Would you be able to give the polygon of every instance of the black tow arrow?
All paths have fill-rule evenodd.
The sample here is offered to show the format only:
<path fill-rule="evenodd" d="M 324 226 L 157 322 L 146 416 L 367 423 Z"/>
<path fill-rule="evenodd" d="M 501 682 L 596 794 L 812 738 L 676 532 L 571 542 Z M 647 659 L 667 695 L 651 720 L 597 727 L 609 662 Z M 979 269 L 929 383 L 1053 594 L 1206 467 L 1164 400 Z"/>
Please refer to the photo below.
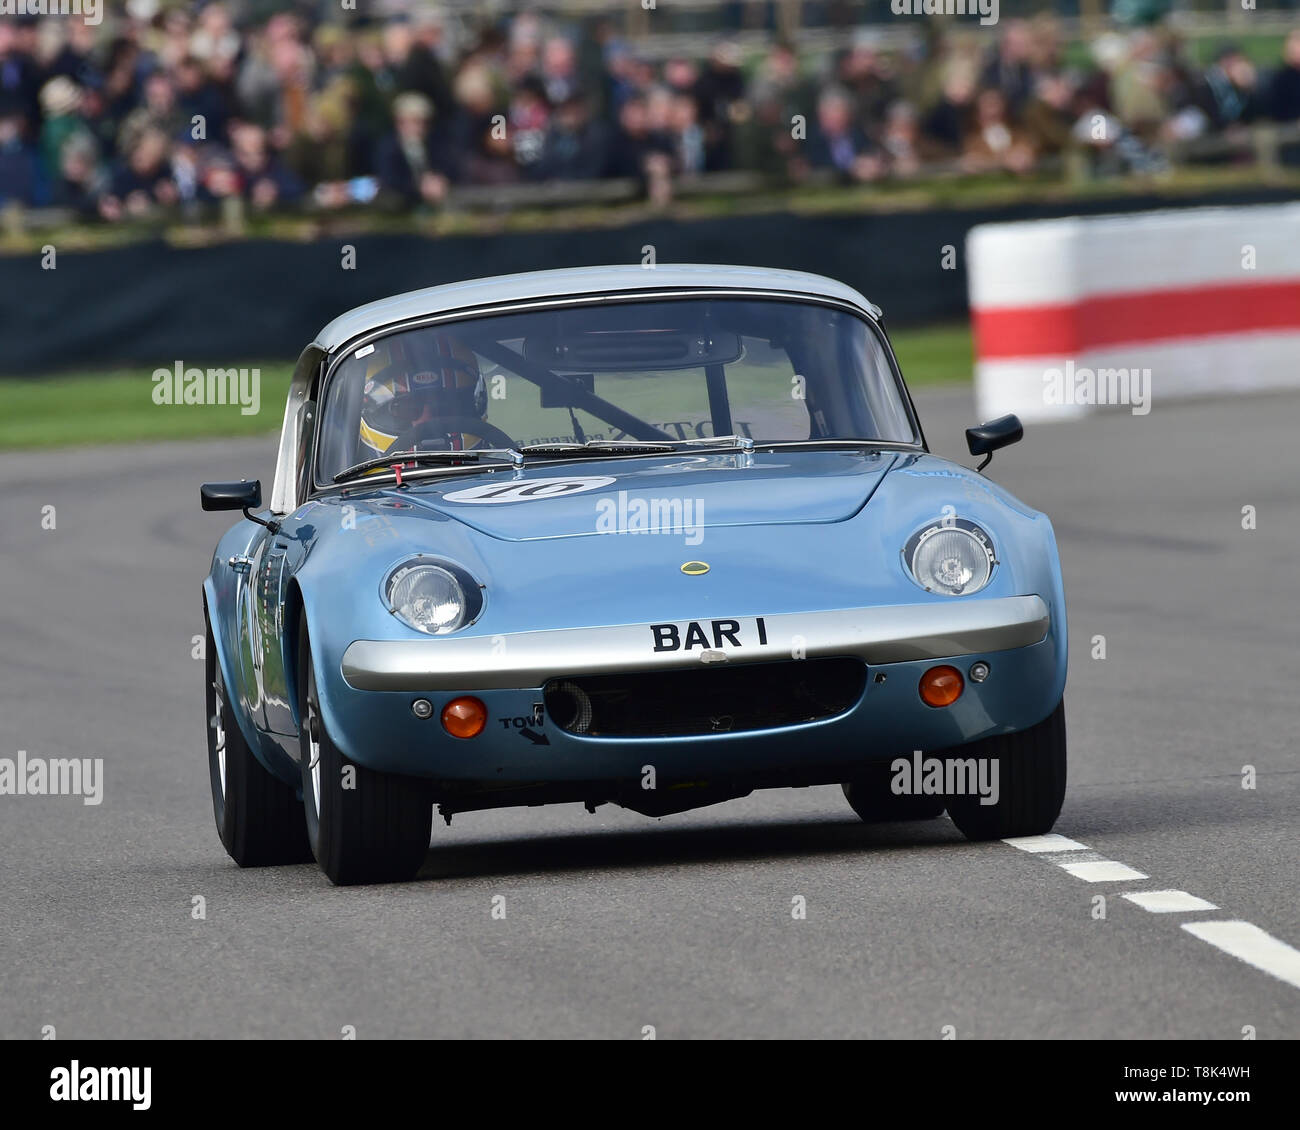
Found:
<path fill-rule="evenodd" d="M 519 730 L 520 735 L 525 737 L 535 745 L 541 745 L 550 744 L 548 735 L 540 734 L 526 727 Z"/>

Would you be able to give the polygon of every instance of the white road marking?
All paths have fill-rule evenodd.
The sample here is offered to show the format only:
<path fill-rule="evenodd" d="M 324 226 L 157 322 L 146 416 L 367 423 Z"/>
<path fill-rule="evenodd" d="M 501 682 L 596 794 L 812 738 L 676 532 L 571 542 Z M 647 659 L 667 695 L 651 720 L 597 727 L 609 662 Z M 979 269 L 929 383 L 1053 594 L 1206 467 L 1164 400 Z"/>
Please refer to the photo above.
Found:
<path fill-rule="evenodd" d="M 1162 913 L 1217 910 L 1221 909 L 1208 901 L 1180 890 L 1161 890 L 1157 891 L 1131 892 L 1123 894 L 1123 898 L 1136 904 L 1149 912 Z"/>
<path fill-rule="evenodd" d="M 1120 862 L 1108 860 L 1100 860 L 1075 863 L 1062 862 L 1058 865 L 1075 877 L 1088 882 L 1100 882 L 1136 880 L 1148 879 L 1146 875 Z"/>
<path fill-rule="evenodd" d="M 1181 924 L 1183 929 L 1234 957 L 1295 987 L 1300 989 L 1300 952 L 1248 922 L 1237 920 L 1212 920 L 1208 921 Z"/>
<path fill-rule="evenodd" d="M 1183 929 L 1230 955 L 1295 987 L 1300 989 L 1300 951 L 1247 922 L 1239 920 L 1210 920 L 1180 924 Z M 1080 879 L 1089 882 L 1146 880 L 1148 876 L 1120 862 L 1102 858 L 1084 844 L 1054 833 L 1037 836 L 1005 838 L 1003 842 L 1019 850 L 1038 855 Z M 1152 913 L 1163 913 L 1219 910 L 1216 905 L 1182 890 L 1127 891 L 1121 896 Z"/>
<path fill-rule="evenodd" d="M 1037 854 L 1036 858 L 1045 862 L 1061 866 L 1065 864 L 1076 864 L 1084 862 L 1104 861 L 1108 858 L 1102 853 L 1089 849 L 1066 852 L 1065 851 Z"/>
<path fill-rule="evenodd" d="M 1086 845 L 1057 834 L 1053 833 L 1044 835 L 1008 838 L 1002 841 L 1007 844 L 1020 850 L 1031 853 L 1056 852 L 1086 849 Z"/>

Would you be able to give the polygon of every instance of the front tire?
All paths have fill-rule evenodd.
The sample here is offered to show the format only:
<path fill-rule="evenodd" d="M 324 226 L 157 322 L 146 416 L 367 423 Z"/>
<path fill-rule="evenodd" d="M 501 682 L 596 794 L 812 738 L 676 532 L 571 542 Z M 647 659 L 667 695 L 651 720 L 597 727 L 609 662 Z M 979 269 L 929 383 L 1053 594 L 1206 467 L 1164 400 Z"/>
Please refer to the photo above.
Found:
<path fill-rule="evenodd" d="M 233 712 L 217 656 L 212 630 L 206 618 L 205 677 L 208 757 L 215 821 L 221 842 L 233 860 L 242 868 L 307 863 L 312 858 L 305 831 L 304 810 L 295 789 L 276 778 L 258 761 L 244 738 Z"/>
<path fill-rule="evenodd" d="M 322 871 L 336 886 L 410 880 L 418 872 L 428 851 L 432 825 L 432 801 L 427 788 L 419 780 L 373 771 L 351 761 L 335 746 L 321 717 L 316 679 L 304 624 L 300 637 L 300 656 L 302 720 L 300 726 L 302 782 L 308 842 Z"/>
<path fill-rule="evenodd" d="M 989 758 L 998 764 L 998 801 L 984 806 L 977 795 L 947 797 L 948 812 L 959 830 L 972 841 L 1046 834 L 1052 828 L 1063 804 L 1066 787 L 1067 747 L 1063 700 L 1045 720 L 1021 732 L 994 736 L 935 754 L 940 757 Z"/>

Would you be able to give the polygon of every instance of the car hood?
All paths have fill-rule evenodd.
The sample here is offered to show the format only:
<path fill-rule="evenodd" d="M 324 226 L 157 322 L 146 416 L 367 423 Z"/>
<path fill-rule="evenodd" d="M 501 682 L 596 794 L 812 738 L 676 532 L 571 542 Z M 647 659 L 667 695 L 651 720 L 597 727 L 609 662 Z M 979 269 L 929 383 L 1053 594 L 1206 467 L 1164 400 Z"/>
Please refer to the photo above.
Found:
<path fill-rule="evenodd" d="M 417 637 L 390 614 L 383 598 L 383 579 L 411 556 L 440 558 L 464 569 L 483 589 L 484 609 L 469 635 L 565 628 L 947 601 L 917 585 L 906 568 L 902 551 L 910 535 L 939 519 L 947 507 L 989 531 L 1000 563 L 985 594 L 990 597 L 1052 592 L 1043 562 L 1056 559 L 1048 522 L 980 474 L 920 452 L 813 452 L 809 451 L 595 460 L 571 464 L 443 477 L 419 486 L 368 485 L 314 499 L 286 518 L 276 539 L 301 558 L 292 578 L 321 639 L 327 632 L 332 662 L 352 640 Z M 699 530 L 654 530 L 671 536 L 605 537 L 596 524 L 602 499 L 617 512 L 621 491 L 629 516 L 635 500 L 703 500 Z M 583 491 L 485 505 L 448 500 L 459 491 L 517 486 L 570 478 L 602 480 Z M 218 566 L 243 549 L 233 540 L 219 546 Z"/>
<path fill-rule="evenodd" d="M 843 522 L 861 510 L 900 455 L 893 452 L 829 451 L 790 451 L 762 453 L 727 453 L 581 461 L 510 472 L 448 478 L 400 492 L 405 501 L 461 523 L 487 536 L 508 541 L 529 541 L 682 527 L 686 533 L 717 527 Z"/>

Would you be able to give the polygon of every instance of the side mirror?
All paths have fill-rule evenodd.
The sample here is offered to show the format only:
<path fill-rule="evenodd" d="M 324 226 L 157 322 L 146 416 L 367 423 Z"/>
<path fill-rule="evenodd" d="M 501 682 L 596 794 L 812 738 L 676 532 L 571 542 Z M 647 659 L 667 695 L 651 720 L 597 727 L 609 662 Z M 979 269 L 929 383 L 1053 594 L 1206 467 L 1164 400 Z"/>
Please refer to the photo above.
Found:
<path fill-rule="evenodd" d="M 966 430 L 968 450 L 972 456 L 985 455 L 984 461 L 976 469 L 982 471 L 992 459 L 992 452 L 1020 441 L 1023 437 L 1023 427 L 1017 415 L 1010 414 Z"/>
<path fill-rule="evenodd" d="M 242 510 L 244 517 L 248 520 L 264 526 L 274 534 L 281 529 L 279 521 L 267 521 L 250 512 L 262 505 L 260 480 L 241 480 L 234 482 L 214 482 L 201 484 L 201 507 L 205 511 Z"/>
<path fill-rule="evenodd" d="M 253 509 L 261 506 L 261 487 L 260 480 L 243 480 L 235 482 L 213 482 L 201 484 L 201 506 L 204 511 L 220 511 Z"/>

